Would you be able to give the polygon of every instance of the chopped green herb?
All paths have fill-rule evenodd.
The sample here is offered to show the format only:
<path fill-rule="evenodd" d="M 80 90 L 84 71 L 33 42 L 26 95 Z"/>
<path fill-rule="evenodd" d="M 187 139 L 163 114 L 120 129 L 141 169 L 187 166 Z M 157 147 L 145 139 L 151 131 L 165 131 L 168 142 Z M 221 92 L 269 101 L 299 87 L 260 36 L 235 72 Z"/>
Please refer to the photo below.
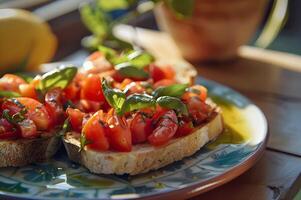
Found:
<path fill-rule="evenodd" d="M 61 66 L 61 67 L 47 73 L 43 75 L 40 82 L 37 87 L 37 89 L 41 91 L 44 94 L 49 90 L 56 87 L 59 87 L 63 89 L 68 86 L 68 84 L 72 81 L 75 76 L 77 72 L 77 68 L 73 66 Z"/>
<path fill-rule="evenodd" d="M 105 79 L 103 79 L 102 82 L 102 89 L 105 97 L 107 101 L 110 105 L 112 107 L 117 111 L 115 112 L 119 115 L 122 115 L 122 108 L 125 101 L 126 97 L 125 93 L 117 89 L 113 88 L 110 87 Z"/>
<path fill-rule="evenodd" d="M 8 98 L 19 97 L 22 96 L 18 93 L 10 91 L 0 91 L 0 97 L 7 97 Z"/>
<path fill-rule="evenodd" d="M 170 109 L 174 109 L 175 110 L 179 113 L 184 115 L 188 115 L 188 111 L 186 106 L 179 98 L 167 96 L 162 96 L 158 98 L 156 102 L 162 107 Z"/>
<path fill-rule="evenodd" d="M 145 79 L 149 77 L 149 75 L 145 70 L 134 67 L 131 63 L 127 62 L 126 63 L 122 63 L 115 66 L 115 69 L 119 72 L 121 76 L 129 78 Z"/>
<path fill-rule="evenodd" d="M 163 86 L 156 89 L 152 94 L 155 98 L 157 98 L 161 96 L 166 96 L 177 97 L 181 97 L 184 93 L 186 89 L 188 86 L 188 84 L 172 84 L 174 85 L 167 86 Z"/>
<path fill-rule="evenodd" d="M 134 110 L 137 110 L 149 107 L 154 107 L 156 104 L 156 102 L 152 96 L 145 94 L 134 94 L 129 96 L 128 96 L 124 104 L 123 109 L 123 113 L 126 112 L 130 112 Z"/>

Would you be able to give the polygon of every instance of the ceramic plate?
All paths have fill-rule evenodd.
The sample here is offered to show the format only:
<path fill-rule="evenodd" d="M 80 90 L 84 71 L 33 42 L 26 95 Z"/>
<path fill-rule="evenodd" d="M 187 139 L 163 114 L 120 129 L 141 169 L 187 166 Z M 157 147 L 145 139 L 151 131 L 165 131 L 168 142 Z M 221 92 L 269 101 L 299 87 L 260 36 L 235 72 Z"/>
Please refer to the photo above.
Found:
<path fill-rule="evenodd" d="M 215 141 L 207 145 L 192 156 L 155 171 L 141 175 L 132 176 L 97 175 L 91 174 L 87 169 L 69 161 L 63 148 L 52 160 L 45 163 L 40 163 L 18 168 L 4 168 L 0 169 L 0 196 L 7 198 L 46 199 L 59 200 L 64 199 L 68 200 L 75 199 L 126 199 L 147 197 L 151 199 L 173 197 L 182 198 L 196 195 L 223 184 L 233 179 L 251 167 L 261 155 L 264 149 L 267 136 L 267 121 L 260 109 L 242 95 L 231 89 L 215 82 L 199 78 L 196 82 L 206 85 L 213 100 L 222 107 L 226 126 L 224 133 Z"/>

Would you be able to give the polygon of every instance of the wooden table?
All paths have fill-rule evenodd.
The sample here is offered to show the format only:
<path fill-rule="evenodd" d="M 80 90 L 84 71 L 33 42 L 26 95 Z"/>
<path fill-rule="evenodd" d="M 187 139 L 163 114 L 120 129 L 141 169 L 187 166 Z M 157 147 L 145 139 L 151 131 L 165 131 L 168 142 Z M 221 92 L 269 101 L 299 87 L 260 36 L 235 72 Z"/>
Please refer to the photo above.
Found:
<path fill-rule="evenodd" d="M 301 169 L 301 72 L 301 57 L 277 52 L 262 50 L 251 47 L 241 47 L 239 57 L 235 60 L 227 63 L 213 64 L 194 64 L 201 76 L 214 80 L 231 87 L 248 97 L 258 105 L 263 111 L 267 117 L 269 124 L 269 133 L 270 137 L 264 155 L 254 167 L 236 179 L 224 185 L 206 193 L 193 198 L 193 200 L 200 199 L 236 199 L 241 200 L 254 199 L 258 200 L 263 199 L 291 199 L 301 187 L 301 178 L 298 179 Z M 134 40 L 139 43 L 158 57 L 172 61 L 183 61 L 174 43 L 168 35 L 163 33 L 140 29 L 134 34 L 131 28 L 127 27 L 121 27 L 115 31 L 118 35 L 128 40 Z M 87 53 L 81 50 L 66 58 L 67 61 L 80 62 Z"/>

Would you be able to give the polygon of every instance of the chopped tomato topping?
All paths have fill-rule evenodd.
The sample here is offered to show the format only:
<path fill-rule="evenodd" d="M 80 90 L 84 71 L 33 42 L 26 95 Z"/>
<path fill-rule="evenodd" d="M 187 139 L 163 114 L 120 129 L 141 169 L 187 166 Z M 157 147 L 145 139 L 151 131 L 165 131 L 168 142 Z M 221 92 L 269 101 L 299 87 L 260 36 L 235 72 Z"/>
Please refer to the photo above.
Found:
<path fill-rule="evenodd" d="M 175 134 L 177 130 L 178 126 L 178 124 L 177 126 L 178 120 L 176 114 L 173 110 L 168 110 L 170 111 L 161 112 L 161 113 L 157 115 L 156 114 L 154 119 L 153 117 L 153 122 L 156 122 L 155 127 L 157 128 L 155 128 L 150 136 L 148 136 L 148 140 L 152 145 L 157 146 L 163 145 L 167 143 Z"/>
<path fill-rule="evenodd" d="M 132 137 L 132 143 L 135 144 L 142 143 L 147 141 L 147 137 L 151 134 L 153 130 L 152 125 L 152 119 L 147 116 L 147 115 L 140 112 L 139 112 L 137 113 L 136 113 L 130 124 L 130 128 Z"/>
<path fill-rule="evenodd" d="M 191 87 L 189 87 L 187 93 L 186 91 L 182 97 L 183 100 L 189 101 L 190 98 L 194 97 L 198 97 L 200 100 L 205 101 L 207 97 L 207 89 L 203 86 L 199 85 L 195 85 Z"/>
<path fill-rule="evenodd" d="M 52 126 L 59 125 L 57 124 L 62 124 L 65 118 L 66 118 L 65 113 L 63 108 L 63 104 L 62 89 L 58 88 L 54 88 L 46 93 L 45 98 L 45 106 L 47 110 L 51 120 Z"/>
<path fill-rule="evenodd" d="M 123 152 L 127 152 L 131 151 L 132 147 L 132 143 L 131 132 L 129 128 L 125 119 L 125 118 L 117 116 L 114 112 L 111 116 L 109 116 L 107 121 L 108 125 L 108 136 L 110 143 L 111 148 L 114 150 L 120 151 Z"/>
<path fill-rule="evenodd" d="M 32 120 L 35 124 L 37 128 L 37 130 L 46 130 L 48 129 L 50 124 L 50 120 L 51 120 L 46 108 L 43 104 L 34 99 L 29 98 L 25 97 L 20 97 L 15 99 L 23 105 L 24 105 L 27 110 L 27 114 L 28 118 Z"/>
<path fill-rule="evenodd" d="M 87 78 L 83 80 L 81 91 L 81 98 L 84 99 L 92 101 L 101 102 L 105 101 L 105 99 L 104 95 L 102 91 L 101 80 L 99 76 L 90 74 Z"/>
<path fill-rule="evenodd" d="M 76 132 L 81 132 L 83 121 L 83 119 L 85 115 L 86 114 L 80 111 L 81 110 L 71 108 L 67 108 L 66 112 L 69 118 L 69 120 L 73 130 L 78 131 Z"/>
<path fill-rule="evenodd" d="M 170 80 L 174 79 L 175 75 L 175 73 L 173 69 L 169 66 L 162 67 L 162 68 L 155 65 L 156 64 L 151 64 L 150 67 L 150 72 L 152 79 L 153 77 L 154 82 L 157 82 L 164 79 L 170 79 Z"/>
<path fill-rule="evenodd" d="M 5 74 L 0 80 L 0 90 L 12 91 L 17 92 L 19 91 L 19 85 L 22 84 L 26 84 L 26 81 L 22 78 L 16 75 L 12 74 Z"/>
<path fill-rule="evenodd" d="M 106 131 L 105 118 L 104 114 L 102 110 L 100 110 L 94 114 L 90 119 L 89 118 L 83 127 L 82 132 L 85 136 L 87 143 L 86 147 L 97 151 L 104 151 L 108 150 L 110 146 L 109 143 L 107 136 L 105 132 Z"/>
<path fill-rule="evenodd" d="M 155 89 L 162 86 L 167 86 L 175 84 L 177 82 L 175 80 L 167 79 L 163 79 L 161 80 L 156 82 L 153 87 L 155 88 L 153 89 Z"/>
<path fill-rule="evenodd" d="M 19 89 L 21 96 L 26 97 L 32 98 L 34 99 L 38 99 L 38 96 L 34 85 L 33 84 L 29 84 L 25 83 L 26 84 L 21 84 L 19 85 Z"/>
<path fill-rule="evenodd" d="M 183 120 L 182 119 L 179 123 L 179 125 L 177 131 L 175 135 L 176 137 L 180 137 L 188 135 L 192 132 L 194 127 L 193 128 L 193 123 L 190 121 L 187 122 Z"/>

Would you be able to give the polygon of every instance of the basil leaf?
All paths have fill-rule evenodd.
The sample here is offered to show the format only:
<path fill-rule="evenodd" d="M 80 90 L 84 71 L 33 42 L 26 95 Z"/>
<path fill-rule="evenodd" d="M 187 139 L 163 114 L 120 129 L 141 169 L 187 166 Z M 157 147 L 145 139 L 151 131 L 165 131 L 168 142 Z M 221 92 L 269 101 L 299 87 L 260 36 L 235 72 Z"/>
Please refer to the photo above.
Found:
<path fill-rule="evenodd" d="M 166 1 L 168 5 L 171 9 L 176 15 L 176 16 L 181 17 L 187 17 L 192 16 L 195 2 L 193 1 L 195 0 L 184 0 L 186 1 L 180 0 L 168 0 Z"/>
<path fill-rule="evenodd" d="M 141 51 L 131 51 L 127 56 L 128 58 L 130 63 L 134 66 L 140 69 L 143 68 L 151 63 L 155 60 L 153 56 L 151 54 Z"/>
<path fill-rule="evenodd" d="M 115 66 L 115 69 L 119 72 L 121 76 L 129 78 L 146 79 L 149 77 L 149 74 L 145 71 L 143 69 L 139 69 L 135 67 L 130 63 L 126 62 L 127 63 L 122 63 Z"/>
<path fill-rule="evenodd" d="M 72 81 L 77 72 L 77 68 L 72 66 L 62 66 L 58 68 L 43 75 L 41 80 L 37 87 L 37 89 L 42 91 L 44 94 L 49 90 L 56 87 L 59 87 L 63 89 Z"/>
<path fill-rule="evenodd" d="M 19 97 L 22 96 L 18 93 L 10 91 L 0 91 L 0 97 L 7 97 L 8 98 Z"/>
<path fill-rule="evenodd" d="M 116 110 L 117 114 L 120 115 L 122 114 L 122 108 L 125 101 L 126 97 L 125 93 L 117 89 L 113 89 L 110 87 L 105 79 L 103 79 L 102 82 L 102 89 L 105 97 L 107 101 L 110 105 L 112 107 Z"/>
<path fill-rule="evenodd" d="M 188 86 L 188 84 L 172 84 L 174 85 L 158 87 L 154 92 L 153 90 L 152 96 L 153 94 L 154 98 L 157 98 L 161 96 L 165 96 L 180 97 L 184 94 L 185 91 Z"/>
<path fill-rule="evenodd" d="M 138 50 L 139 51 L 133 50 L 131 50 L 116 58 L 112 60 L 112 63 L 115 65 L 127 63 L 130 63 L 126 65 L 130 65 L 139 69 L 143 69 L 143 68 L 151 63 L 155 60 L 153 56 L 150 54 L 146 52 Z"/>
<path fill-rule="evenodd" d="M 188 111 L 186 106 L 179 98 L 167 96 L 160 96 L 156 101 L 160 106 L 164 108 L 173 109 L 182 114 L 187 115 L 188 115 Z"/>
<path fill-rule="evenodd" d="M 134 94 L 129 96 L 128 96 L 124 104 L 123 109 L 123 113 L 126 112 L 130 112 L 134 110 L 142 109 L 148 107 L 152 107 L 156 105 L 156 102 L 152 96 L 145 94 Z"/>
<path fill-rule="evenodd" d="M 113 49 L 105 46 L 99 45 L 98 48 L 99 51 L 104 54 L 105 58 L 109 61 L 111 62 L 111 60 L 115 59 L 117 56 L 117 52 Z"/>
<path fill-rule="evenodd" d="M 84 24 L 93 34 L 93 35 L 97 36 L 98 40 L 99 38 L 101 43 L 102 42 L 106 36 L 109 30 L 108 24 L 108 20 L 106 15 L 100 8 L 88 3 L 84 3 L 86 4 L 82 4 L 80 8 L 80 13 L 81 19 Z"/>

